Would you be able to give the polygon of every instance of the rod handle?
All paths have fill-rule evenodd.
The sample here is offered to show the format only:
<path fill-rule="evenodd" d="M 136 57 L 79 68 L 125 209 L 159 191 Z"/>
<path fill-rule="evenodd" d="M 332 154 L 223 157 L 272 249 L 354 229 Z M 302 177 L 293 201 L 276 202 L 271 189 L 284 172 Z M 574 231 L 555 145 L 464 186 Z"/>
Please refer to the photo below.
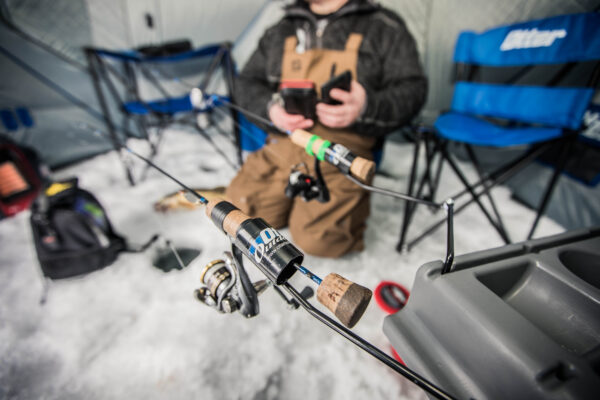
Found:
<path fill-rule="evenodd" d="M 235 238 L 238 229 L 244 221 L 245 221 L 251 218 L 245 214 L 230 203 L 221 198 L 210 199 L 206 206 L 206 214 L 216 225 L 230 236 Z M 217 212 L 213 216 L 213 211 L 218 204 Z"/>
<path fill-rule="evenodd" d="M 376 167 L 375 162 L 358 156 L 353 160 L 350 169 L 351 174 L 366 183 L 370 182 L 375 173 Z"/>
<path fill-rule="evenodd" d="M 371 290 L 346 279 L 338 274 L 331 273 L 323 279 L 317 290 L 317 300 L 331 311 L 338 319 L 342 324 L 351 329 L 360 319 L 364 313 L 369 303 L 372 296 Z"/>
<path fill-rule="evenodd" d="M 364 182 L 369 182 L 374 175 L 376 166 L 373 161 L 352 154 L 354 158 L 351 163 L 350 168 L 351 174 Z M 290 135 L 290 140 L 295 144 L 303 148 L 306 148 L 314 134 L 301 129 L 295 129 Z M 311 149 L 313 154 L 317 154 L 322 145 L 325 143 L 324 139 L 319 137 L 311 142 Z M 331 164 L 339 168 L 339 165 Z"/>

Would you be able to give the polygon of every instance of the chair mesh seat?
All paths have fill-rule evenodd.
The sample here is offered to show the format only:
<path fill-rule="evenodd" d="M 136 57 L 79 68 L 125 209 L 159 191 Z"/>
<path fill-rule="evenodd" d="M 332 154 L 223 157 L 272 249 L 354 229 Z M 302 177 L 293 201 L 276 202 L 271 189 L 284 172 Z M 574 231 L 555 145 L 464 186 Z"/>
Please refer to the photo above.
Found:
<path fill-rule="evenodd" d="M 550 127 L 514 127 L 497 125 L 480 118 L 473 116 L 454 112 L 450 112 L 441 116 L 436 120 L 435 127 L 440 135 L 445 138 L 450 140 L 482 146 L 501 147 L 524 145 L 547 141 L 561 136 L 563 129 Z"/>
<path fill-rule="evenodd" d="M 137 101 L 127 102 L 122 105 L 125 111 L 131 114 L 142 115 L 146 115 L 151 111 L 164 114 L 174 114 L 180 112 L 190 112 L 194 109 L 190 100 L 189 95 L 184 95 L 184 96 L 152 101 L 146 102 Z"/>

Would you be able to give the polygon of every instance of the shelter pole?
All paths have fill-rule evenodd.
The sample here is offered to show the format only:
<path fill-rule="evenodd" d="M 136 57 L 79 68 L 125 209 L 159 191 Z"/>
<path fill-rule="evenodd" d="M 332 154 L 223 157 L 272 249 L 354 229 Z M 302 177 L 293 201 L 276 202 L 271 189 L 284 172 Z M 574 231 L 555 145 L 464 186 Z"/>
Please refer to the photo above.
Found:
<path fill-rule="evenodd" d="M 108 129 L 113 146 L 119 157 L 123 165 L 128 180 L 131 186 L 135 185 L 132 173 L 129 167 L 123 157 L 121 150 L 122 146 L 120 142 L 115 128 L 110 117 L 110 112 L 106 103 L 106 101 L 103 95 L 98 75 L 97 66 L 98 60 L 94 52 L 90 49 L 86 47 L 85 52 L 88 63 L 89 70 L 92 77 L 92 81 L 96 92 L 98 101 L 102 109 L 104 121 Z"/>

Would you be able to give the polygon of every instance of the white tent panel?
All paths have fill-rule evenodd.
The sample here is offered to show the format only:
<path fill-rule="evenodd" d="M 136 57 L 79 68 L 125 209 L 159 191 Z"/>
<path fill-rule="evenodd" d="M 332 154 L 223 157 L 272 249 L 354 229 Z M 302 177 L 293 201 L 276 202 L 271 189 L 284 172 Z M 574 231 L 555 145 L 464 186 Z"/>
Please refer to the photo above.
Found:
<path fill-rule="evenodd" d="M 263 7 L 251 22 L 240 35 L 235 43 L 233 51 L 233 55 L 239 68 L 244 65 L 255 49 L 261 36 L 266 29 L 281 19 L 284 14 L 282 6 L 284 2 L 275 0 L 265 2 Z"/>
<path fill-rule="evenodd" d="M 175 1 L 161 0 L 148 1 L 144 0 L 86 0 L 89 10 L 93 45 L 113 49 L 125 49 L 183 39 L 189 39 L 197 47 L 217 42 L 228 41 L 235 41 L 266 0 L 222 1 L 198 0 L 179 0 Z M 147 15 L 151 17 L 153 26 L 148 26 Z"/>
<path fill-rule="evenodd" d="M 190 38 L 195 46 L 200 46 L 217 42 L 229 41 L 234 42 L 265 2 L 265 0 L 223 0 L 219 1 L 209 0 L 181 0 L 177 1 L 165 0 L 159 0 L 160 14 L 163 36 L 162 40 L 167 41 L 182 38 Z"/>
<path fill-rule="evenodd" d="M 89 12 L 91 34 L 92 38 L 89 44 L 98 47 L 104 47 L 110 49 L 122 49 L 129 48 L 133 41 L 129 21 L 128 3 L 121 0 L 87 0 L 87 5 Z"/>

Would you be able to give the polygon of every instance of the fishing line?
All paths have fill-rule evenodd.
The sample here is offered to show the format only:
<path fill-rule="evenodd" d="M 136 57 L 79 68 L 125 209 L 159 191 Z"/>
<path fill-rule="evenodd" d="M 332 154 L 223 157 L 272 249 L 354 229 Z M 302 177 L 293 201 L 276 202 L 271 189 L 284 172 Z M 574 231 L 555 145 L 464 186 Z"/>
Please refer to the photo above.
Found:
<path fill-rule="evenodd" d="M 194 196 L 197 197 L 202 204 L 207 204 L 208 200 L 204 197 L 188 186 L 167 172 L 150 160 L 136 152 L 127 146 L 123 144 L 123 148 L 132 154 L 145 162 L 149 165 L 157 170 L 178 184 L 185 189 Z"/>
<path fill-rule="evenodd" d="M 227 113 L 223 110 L 217 106 L 212 109 L 218 112 L 222 115 L 230 118 L 234 125 L 245 132 L 247 137 L 251 139 L 255 144 L 259 145 L 263 149 L 268 152 L 280 161 L 287 164 L 289 160 L 285 159 L 286 158 L 272 149 L 263 142 L 260 142 L 258 138 L 255 137 L 250 130 L 250 129 L 244 126 L 238 122 Z"/>

